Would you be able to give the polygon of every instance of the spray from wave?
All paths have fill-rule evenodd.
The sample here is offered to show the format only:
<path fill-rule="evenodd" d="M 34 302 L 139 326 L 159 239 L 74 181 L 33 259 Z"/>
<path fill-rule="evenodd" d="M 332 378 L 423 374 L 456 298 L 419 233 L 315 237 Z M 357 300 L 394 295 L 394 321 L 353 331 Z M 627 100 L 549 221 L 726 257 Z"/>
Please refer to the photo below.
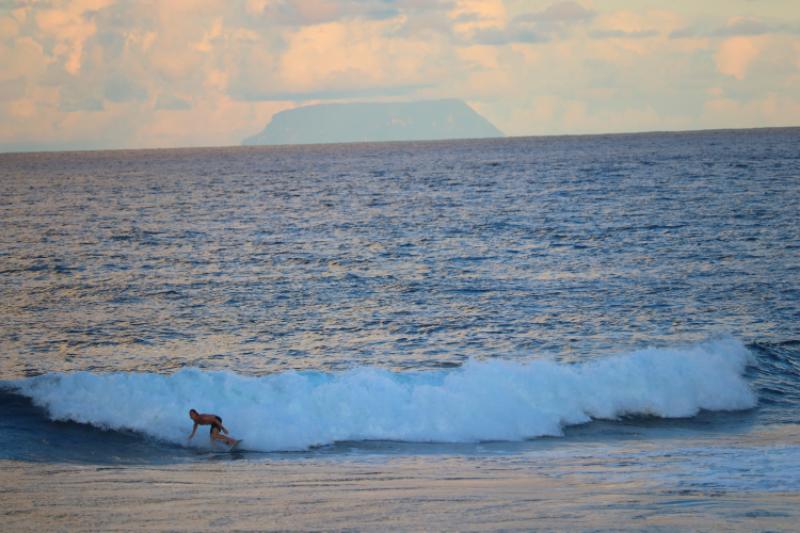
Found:
<path fill-rule="evenodd" d="M 300 450 L 341 441 L 382 440 L 421 442 L 471 442 L 491 440 L 515 440 L 561 435 L 563 427 L 599 419 L 612 419 L 625 415 L 651 415 L 661 417 L 690 417 L 702 410 L 739 410 L 753 407 L 757 401 L 743 375 L 751 356 L 740 342 L 729 338 L 682 348 L 648 349 L 573 365 L 541 360 L 518 362 L 502 360 L 470 361 L 458 369 L 434 372 L 395 372 L 366 366 L 339 373 L 289 372 L 253 378 L 229 372 L 206 372 L 190 368 L 171 375 L 144 373 L 93 373 L 49 374 L 15 382 L 17 390 L 48 411 L 50 418 L 85 423 L 105 429 L 132 430 L 175 444 L 184 444 L 192 426 L 187 414 L 190 408 L 220 414 L 234 437 L 245 439 L 247 449 L 267 451 Z"/>

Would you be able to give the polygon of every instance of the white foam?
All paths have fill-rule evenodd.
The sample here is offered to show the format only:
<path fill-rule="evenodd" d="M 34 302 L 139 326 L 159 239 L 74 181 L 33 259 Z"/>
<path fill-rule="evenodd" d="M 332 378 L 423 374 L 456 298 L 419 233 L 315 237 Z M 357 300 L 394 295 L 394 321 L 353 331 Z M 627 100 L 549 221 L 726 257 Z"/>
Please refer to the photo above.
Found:
<path fill-rule="evenodd" d="M 190 408 L 221 415 L 234 437 L 246 439 L 248 449 L 269 450 L 295 450 L 347 440 L 385 440 L 429 442 L 472 442 L 484 440 L 518 440 L 547 435 L 560 435 L 564 426 L 586 422 L 594 418 L 612 419 L 624 415 L 637 414 L 664 417 L 689 417 L 701 410 L 737 410 L 753 407 L 757 400 L 742 375 L 751 357 L 741 342 L 730 339 L 671 349 L 648 349 L 571 366 L 543 360 L 520 362 L 502 360 L 470 361 L 461 368 L 437 372 L 401 373 L 365 366 L 341 373 L 289 372 L 252 378 L 229 372 L 206 372 L 191 368 L 169 375 L 146 373 L 93 374 L 85 372 L 39 376 L 15 383 L 21 392 L 46 409 L 53 419 L 81 422 L 103 428 L 133 430 L 174 443 L 185 444 L 192 425 L 187 413 Z M 208 443 L 204 430 L 195 441 Z"/>

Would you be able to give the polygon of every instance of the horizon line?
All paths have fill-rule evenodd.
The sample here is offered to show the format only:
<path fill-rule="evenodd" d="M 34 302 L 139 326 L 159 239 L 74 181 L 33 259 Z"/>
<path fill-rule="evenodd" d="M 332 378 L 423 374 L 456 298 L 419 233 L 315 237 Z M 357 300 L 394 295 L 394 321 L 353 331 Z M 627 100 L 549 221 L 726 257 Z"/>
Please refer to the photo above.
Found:
<path fill-rule="evenodd" d="M 9 155 L 71 153 L 108 152 L 151 151 L 215 149 L 229 149 L 236 148 L 247 150 L 266 148 L 305 147 L 368 144 L 446 143 L 451 142 L 495 141 L 536 138 L 556 138 L 642 135 L 653 134 L 673 134 L 763 130 L 779 130 L 800 129 L 800 124 L 789 126 L 762 126 L 734 128 L 706 128 L 682 130 L 648 130 L 617 132 L 593 133 L 564 133 L 517 135 L 504 135 L 497 137 L 462 138 L 446 139 L 430 139 L 375 141 L 353 141 L 314 143 L 273 144 L 249 145 L 236 144 L 232 145 L 195 145 L 127 148 L 122 147 L 108 148 L 44 148 L 20 149 L 5 151 L 0 143 L 0 157 Z"/>

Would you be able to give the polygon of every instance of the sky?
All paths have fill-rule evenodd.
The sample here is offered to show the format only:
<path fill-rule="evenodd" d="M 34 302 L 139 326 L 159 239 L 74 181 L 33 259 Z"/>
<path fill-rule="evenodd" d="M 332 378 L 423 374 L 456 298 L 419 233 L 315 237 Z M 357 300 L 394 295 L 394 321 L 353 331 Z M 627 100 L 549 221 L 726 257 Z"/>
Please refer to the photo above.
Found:
<path fill-rule="evenodd" d="M 800 0 L 566 0 L 242 0 L 236 1 L 0 0 L 0 150 L 130 148 L 234 145 L 263 129 L 275 112 L 300 106 L 328 102 L 399 101 L 460 98 L 509 136 L 784 126 L 800 126 Z"/>

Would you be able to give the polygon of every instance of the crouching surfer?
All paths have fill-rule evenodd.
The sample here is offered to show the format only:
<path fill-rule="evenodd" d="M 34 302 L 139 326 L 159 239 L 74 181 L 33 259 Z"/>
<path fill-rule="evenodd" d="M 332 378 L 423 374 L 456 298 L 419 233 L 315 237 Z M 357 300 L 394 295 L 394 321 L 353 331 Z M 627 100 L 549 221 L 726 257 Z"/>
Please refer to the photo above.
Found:
<path fill-rule="evenodd" d="M 200 414 L 195 409 L 191 409 L 188 414 L 194 423 L 193 429 L 189 437 L 190 441 L 193 438 L 199 425 L 210 425 L 210 438 L 213 445 L 214 439 L 223 442 L 229 446 L 234 446 L 238 441 L 221 433 L 229 434 L 228 430 L 222 425 L 222 420 L 219 416 L 212 414 Z"/>

